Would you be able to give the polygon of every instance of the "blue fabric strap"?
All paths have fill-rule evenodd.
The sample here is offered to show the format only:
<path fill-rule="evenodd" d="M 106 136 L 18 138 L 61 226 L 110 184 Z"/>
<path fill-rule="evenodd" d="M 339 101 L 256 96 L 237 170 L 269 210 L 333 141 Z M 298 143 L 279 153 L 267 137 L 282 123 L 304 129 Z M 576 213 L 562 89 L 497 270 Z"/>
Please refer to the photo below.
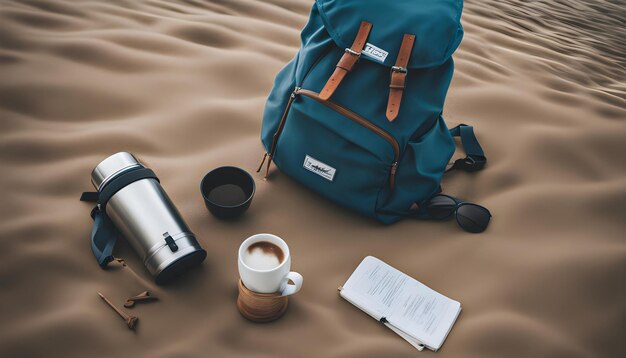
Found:
<path fill-rule="evenodd" d="M 151 170 L 147 168 L 140 168 L 122 174 L 112 180 L 102 188 L 100 189 L 98 201 L 101 205 L 104 210 L 110 198 L 114 195 L 120 190 L 132 183 L 139 180 L 144 179 L 151 178 L 159 181 L 155 173 Z"/>
<path fill-rule="evenodd" d="M 470 172 L 477 171 L 483 169 L 486 163 L 487 159 L 474 133 L 472 126 L 462 124 L 450 129 L 450 134 L 454 137 L 460 137 L 462 146 L 467 156 L 464 158 L 456 160 L 452 166 L 447 171 L 458 169 Z"/>
<path fill-rule="evenodd" d="M 110 198 L 121 189 L 134 182 L 142 179 L 151 178 L 159 181 L 152 169 L 142 168 L 124 173 L 115 178 L 98 192 L 86 192 L 82 193 L 80 200 L 88 202 L 98 202 L 91 212 L 91 216 L 94 221 L 91 236 L 91 244 L 92 250 L 101 268 L 105 269 L 109 262 L 114 260 L 112 253 L 118 237 L 119 233 L 106 213 L 106 205 Z"/>
<path fill-rule="evenodd" d="M 92 211 L 92 217 L 94 220 L 91 236 L 91 247 L 100 267 L 104 269 L 108 264 L 110 262 L 114 260 L 112 253 L 119 234 L 105 212 L 97 205 Z"/>
<path fill-rule="evenodd" d="M 92 251 L 99 265 L 103 269 L 107 267 L 108 263 L 114 260 L 112 252 L 117 240 L 119 233 L 104 210 L 101 204 L 97 204 L 91 211 L 91 216 L 94 221 L 90 239 Z M 98 192 L 84 192 L 79 200 L 89 202 L 98 202 Z"/>

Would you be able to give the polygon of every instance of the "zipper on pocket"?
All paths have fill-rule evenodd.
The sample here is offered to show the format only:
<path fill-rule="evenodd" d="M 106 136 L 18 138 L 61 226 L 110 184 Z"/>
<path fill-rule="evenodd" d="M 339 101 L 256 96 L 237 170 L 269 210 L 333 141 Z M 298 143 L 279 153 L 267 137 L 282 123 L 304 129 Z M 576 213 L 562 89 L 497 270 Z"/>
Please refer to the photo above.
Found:
<path fill-rule="evenodd" d="M 288 112 L 292 102 L 295 98 L 300 88 L 299 86 L 296 86 L 291 94 L 285 110 L 273 139 L 269 154 L 268 152 L 264 153 L 262 160 L 257 172 L 260 172 L 264 163 L 268 156 L 270 157 L 266 169 L 264 180 L 268 177 L 270 165 L 275 149 L 279 134 L 282 130 L 286 116 Z M 303 83 L 311 72 L 317 65 L 330 51 L 334 46 L 329 44 L 326 49 L 320 54 L 306 72 L 301 82 Z"/>
<path fill-rule="evenodd" d="M 352 111 L 336 103 L 329 100 L 322 100 L 317 93 L 309 90 L 299 88 L 294 91 L 296 94 L 300 94 L 313 99 L 318 102 L 339 113 L 351 120 L 370 130 L 390 143 L 394 152 L 394 160 L 390 168 L 390 176 L 389 180 L 390 188 L 394 190 L 395 180 L 400 153 L 400 148 L 398 143 L 392 135 L 363 117 Z"/>
<path fill-rule="evenodd" d="M 318 93 L 298 87 L 296 87 L 292 93 L 286 107 L 276 132 L 273 137 L 272 145 L 269 153 L 265 153 L 257 171 L 259 173 L 266 159 L 268 159 L 265 176 L 266 180 L 272 159 L 275 152 L 278 139 L 283 129 L 287 116 L 289 110 L 294 99 L 300 94 L 310 98 L 341 114 L 347 118 L 370 130 L 390 143 L 394 152 L 394 160 L 390 168 L 389 186 L 393 191 L 395 184 L 395 179 L 400 153 L 400 148 L 398 143 L 392 135 L 363 117 L 348 109 L 336 103 L 329 100 L 325 100 L 320 98 Z"/>
<path fill-rule="evenodd" d="M 292 103 L 296 97 L 298 92 L 300 89 L 299 87 L 295 87 L 293 92 L 291 94 L 282 116 L 277 129 L 273 136 L 272 143 L 270 149 L 270 151 L 265 153 L 259 166 L 256 172 L 260 172 L 266 159 L 268 160 L 264 177 L 264 180 L 266 180 L 268 176 L 271 163 L 275 152 L 278 139 L 284 127 L 288 113 Z"/>

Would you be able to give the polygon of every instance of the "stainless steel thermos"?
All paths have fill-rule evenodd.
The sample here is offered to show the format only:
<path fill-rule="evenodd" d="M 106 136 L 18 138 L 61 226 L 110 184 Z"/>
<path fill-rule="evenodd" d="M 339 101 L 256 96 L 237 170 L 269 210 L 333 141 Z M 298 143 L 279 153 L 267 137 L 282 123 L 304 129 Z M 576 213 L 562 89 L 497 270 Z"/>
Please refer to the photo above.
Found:
<path fill-rule="evenodd" d="M 92 212 L 94 220 L 94 228 L 92 232 L 92 248 L 102 268 L 112 260 L 112 249 L 117 231 L 125 237 L 140 256 L 147 269 L 155 278 L 157 284 L 165 283 L 190 267 L 201 263 L 205 259 L 206 254 L 166 193 L 161 186 L 154 172 L 143 165 L 131 153 L 121 152 L 110 156 L 97 165 L 91 174 L 91 182 L 98 192 L 91 195 L 93 200 L 99 202 Z M 88 197 L 90 193 L 82 194 Z"/>

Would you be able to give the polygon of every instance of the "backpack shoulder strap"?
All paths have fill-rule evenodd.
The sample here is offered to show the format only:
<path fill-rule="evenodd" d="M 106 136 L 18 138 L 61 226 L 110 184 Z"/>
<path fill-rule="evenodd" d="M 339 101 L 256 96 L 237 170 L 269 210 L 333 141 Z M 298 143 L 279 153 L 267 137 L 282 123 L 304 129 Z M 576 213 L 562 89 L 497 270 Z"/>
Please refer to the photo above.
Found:
<path fill-rule="evenodd" d="M 343 79 L 356 63 L 360 57 L 362 51 L 364 47 L 373 24 L 363 21 L 353 42 L 351 48 L 346 48 L 343 55 L 337 64 L 333 73 L 321 91 L 319 97 L 324 100 L 329 99 L 333 94 Z"/>
<path fill-rule="evenodd" d="M 460 137 L 462 146 L 466 154 L 466 157 L 461 159 L 456 160 L 452 166 L 446 172 L 456 169 L 459 169 L 470 172 L 474 172 L 483 169 L 487 161 L 487 159 L 476 137 L 472 126 L 464 124 L 459 125 L 450 129 L 450 134 L 454 137 Z"/>
<path fill-rule="evenodd" d="M 389 122 L 394 121 L 397 116 L 399 111 L 405 85 L 407 74 L 407 67 L 415 40 L 415 35 L 411 34 L 404 34 L 402 42 L 395 65 L 391 69 L 390 88 L 387 108 L 386 112 L 386 116 Z"/>

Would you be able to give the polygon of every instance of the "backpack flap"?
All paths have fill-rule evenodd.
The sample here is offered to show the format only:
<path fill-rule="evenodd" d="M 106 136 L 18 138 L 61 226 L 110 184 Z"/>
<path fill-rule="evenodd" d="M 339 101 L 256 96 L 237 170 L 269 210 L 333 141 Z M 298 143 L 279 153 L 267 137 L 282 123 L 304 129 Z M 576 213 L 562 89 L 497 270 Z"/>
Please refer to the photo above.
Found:
<path fill-rule="evenodd" d="M 316 0 L 316 5 L 326 29 L 337 45 L 342 48 L 350 48 L 362 21 L 370 22 L 372 26 L 362 58 L 390 67 L 394 65 L 401 46 L 402 34 L 412 34 L 416 36 L 407 68 L 426 68 L 440 65 L 447 61 L 459 45 L 463 36 L 463 29 L 460 23 L 463 2 L 460 0 Z"/>

